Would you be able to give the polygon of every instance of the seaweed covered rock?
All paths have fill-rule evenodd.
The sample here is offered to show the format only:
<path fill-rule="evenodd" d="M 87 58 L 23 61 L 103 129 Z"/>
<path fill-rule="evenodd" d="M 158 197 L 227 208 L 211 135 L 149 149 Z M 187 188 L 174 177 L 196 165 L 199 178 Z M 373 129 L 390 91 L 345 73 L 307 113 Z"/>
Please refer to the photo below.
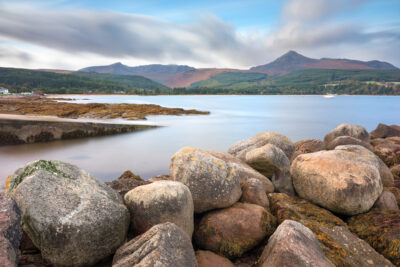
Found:
<path fill-rule="evenodd" d="M 400 136 L 400 126 L 396 125 L 391 125 L 389 126 L 381 123 L 379 124 L 378 124 L 377 128 L 371 132 L 371 137 L 374 138 L 383 138 L 396 136 Z"/>
<path fill-rule="evenodd" d="M 198 228 L 195 232 L 195 242 L 199 248 L 209 250 L 218 254 L 222 254 L 229 258 L 239 257 L 254 247 L 267 237 L 272 234 L 275 229 L 276 220 L 270 213 L 263 208 L 257 205 L 245 203 L 237 203 L 231 207 L 224 209 L 212 211 L 203 216 L 199 224 Z"/>
<path fill-rule="evenodd" d="M 261 267 L 279 267 L 283 266 L 298 267 L 308 266 L 315 267 L 333 267 L 326 259 L 319 244 L 319 242 L 312 231 L 300 223 L 290 220 L 286 220 L 282 222 L 274 233 L 270 238 L 259 260 Z"/>
<path fill-rule="evenodd" d="M 386 165 L 390 167 L 395 165 L 400 164 L 400 145 L 393 142 L 389 140 L 385 139 L 385 142 L 381 142 L 378 144 L 374 146 L 374 153 L 380 157 Z"/>
<path fill-rule="evenodd" d="M 354 137 L 350 136 L 338 136 L 330 142 L 329 143 L 327 147 L 328 151 L 329 150 L 335 149 L 335 147 L 343 145 L 359 145 L 364 147 L 371 151 L 373 150 L 373 146 L 370 144 L 360 140 Z"/>
<path fill-rule="evenodd" d="M 330 212 L 313 204 L 306 200 L 296 197 L 289 196 L 285 194 L 274 193 L 268 195 L 270 202 L 271 211 L 276 217 L 279 224 L 286 220 L 293 220 L 299 222 L 308 228 L 314 233 L 318 240 L 326 258 L 333 266 L 393 266 L 390 262 L 377 252 L 366 242 L 358 238 L 347 229 L 347 225 L 339 218 L 335 216 Z"/>
<path fill-rule="evenodd" d="M 223 160 L 216 157 L 205 151 L 196 148 L 184 147 L 174 154 L 171 160 L 170 169 L 170 175 L 172 180 L 181 182 L 187 186 L 191 192 L 194 204 L 194 212 L 201 213 L 212 209 L 228 207 L 237 202 L 241 196 L 240 177 L 237 171 Z"/>
<path fill-rule="evenodd" d="M 384 190 L 381 195 L 375 203 L 373 207 L 374 208 L 382 210 L 397 210 L 399 209 L 397 203 L 396 197 L 395 196 L 392 192 Z"/>
<path fill-rule="evenodd" d="M 4 266 L 8 267 L 18 266 L 19 258 L 19 250 L 20 240 L 22 235 L 22 231 L 20 226 L 21 214 L 19 209 L 14 200 L 9 198 L 5 197 L 3 192 L 0 192 L 0 263 Z"/>
<path fill-rule="evenodd" d="M 168 222 L 174 223 L 184 231 L 190 237 L 192 236 L 194 224 L 193 221 L 193 201 L 190 191 L 187 186 L 179 182 L 171 181 L 158 181 L 149 184 L 137 187 L 126 194 L 124 198 L 125 203 L 129 210 L 131 215 L 131 229 L 134 234 L 140 234 L 145 232 L 153 226 L 161 223 Z"/>
<path fill-rule="evenodd" d="M 145 233 L 133 239 L 126 243 L 118 249 L 114 256 L 112 267 L 118 267 L 145 266 L 180 266 L 195 267 L 197 264 L 195 255 L 190 238 L 188 237 L 186 233 L 174 224 L 169 222 L 167 223 L 159 224 L 154 226 Z"/>
<path fill-rule="evenodd" d="M 55 264 L 62 265 L 84 266 L 93 264 L 110 255 L 125 241 L 129 223 L 129 213 L 118 193 L 88 173 L 73 165 L 57 161 L 48 161 L 40 160 L 29 163 L 15 172 L 8 185 L 8 192 L 15 200 L 22 213 L 22 227 L 36 246 L 40 249 L 43 258 Z"/>
<path fill-rule="evenodd" d="M 235 265 L 228 259 L 224 257 L 207 250 L 199 250 L 194 254 L 196 254 L 196 258 L 198 265 L 198 267 L 234 267 Z"/>
<path fill-rule="evenodd" d="M 323 150 L 325 150 L 325 144 L 321 140 L 315 139 L 305 139 L 307 140 L 302 140 L 295 143 L 295 150 L 291 158 L 291 160 L 294 160 L 298 155 L 316 152 Z"/>
<path fill-rule="evenodd" d="M 259 134 L 248 139 L 240 141 L 230 146 L 228 153 L 229 153 L 243 160 L 247 159 L 246 158 L 246 153 L 252 150 L 263 146 L 267 144 L 271 144 L 281 149 L 289 159 L 290 159 L 295 149 L 295 147 L 291 140 L 287 137 L 281 134 L 272 131 L 268 131 Z"/>
<path fill-rule="evenodd" d="M 269 201 L 267 195 L 268 192 L 267 191 L 264 184 L 259 180 L 254 178 L 249 178 L 246 182 L 242 187 L 242 195 L 239 202 L 255 204 L 261 206 L 265 208 L 269 208 Z"/>
<path fill-rule="evenodd" d="M 271 178 L 271 179 L 276 191 L 289 194 L 290 195 L 294 195 L 294 191 L 289 169 L 290 169 L 290 160 L 281 149 L 276 146 L 272 144 L 266 144 L 266 145 L 251 150 L 246 153 L 245 158 L 246 163 L 267 177 Z"/>
<path fill-rule="evenodd" d="M 353 215 L 368 211 L 373 205 L 382 192 L 383 188 L 381 178 L 377 167 L 373 158 L 364 155 L 359 153 L 345 150 L 335 149 L 337 150 L 322 151 L 298 156 L 293 162 L 291 166 L 291 173 L 295 189 L 299 196 L 337 213 L 348 215 Z"/>
<path fill-rule="evenodd" d="M 400 266 L 400 210 L 391 211 L 387 210 L 371 210 L 370 212 L 352 217 L 348 220 L 348 223 L 350 230 L 366 241 L 379 252 L 391 261 L 395 266 Z"/>
<path fill-rule="evenodd" d="M 326 134 L 324 138 L 324 142 L 326 147 L 331 147 L 331 142 L 336 138 L 340 136 L 349 136 L 357 139 L 365 143 L 369 143 L 370 139 L 369 134 L 364 127 L 358 125 L 350 124 L 342 124 L 337 127 L 327 134 Z"/>
<path fill-rule="evenodd" d="M 384 187 L 384 190 L 391 192 L 394 196 L 398 205 L 399 209 L 400 207 L 400 189 L 396 187 Z"/>
<path fill-rule="evenodd" d="M 106 184 L 115 190 L 123 197 L 124 197 L 126 193 L 135 188 L 142 185 L 148 184 L 151 182 L 145 181 L 139 176 L 134 174 L 130 171 L 126 171 L 116 180 L 109 182 L 104 183 Z"/>
<path fill-rule="evenodd" d="M 393 176 L 394 182 L 394 186 L 400 189 L 400 164 L 398 165 L 392 166 L 390 169 L 391 172 Z"/>

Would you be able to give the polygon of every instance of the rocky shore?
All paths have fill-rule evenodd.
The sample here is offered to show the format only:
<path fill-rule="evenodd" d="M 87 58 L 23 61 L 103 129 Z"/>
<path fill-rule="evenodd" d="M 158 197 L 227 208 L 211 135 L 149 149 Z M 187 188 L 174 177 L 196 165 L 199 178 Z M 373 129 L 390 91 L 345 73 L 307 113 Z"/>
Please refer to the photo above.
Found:
<path fill-rule="evenodd" d="M 0 200 L 0 261 L 6 266 L 191 266 L 207 267 L 242 266 L 276 267 L 281 266 L 355 266 L 400 266 L 400 127 L 381 124 L 369 134 L 362 126 L 342 124 L 328 133 L 323 140 L 304 140 L 294 143 L 284 135 L 273 132 L 264 132 L 232 145 L 227 152 L 211 151 L 190 147 L 183 147 L 172 156 L 169 174 L 155 177 L 146 181 L 128 171 L 112 182 L 103 183 L 85 171 L 65 162 L 39 160 L 26 164 L 6 179 L 6 191 Z"/>

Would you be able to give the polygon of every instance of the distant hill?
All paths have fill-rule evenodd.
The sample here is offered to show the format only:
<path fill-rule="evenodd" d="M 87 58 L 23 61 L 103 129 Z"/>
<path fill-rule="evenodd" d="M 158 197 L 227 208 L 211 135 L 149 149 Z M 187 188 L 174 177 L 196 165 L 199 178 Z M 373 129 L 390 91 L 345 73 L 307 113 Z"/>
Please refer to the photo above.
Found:
<path fill-rule="evenodd" d="M 215 88 L 236 89 L 253 87 L 261 84 L 266 79 L 267 75 L 263 73 L 247 72 L 226 72 L 222 73 L 212 76 L 210 79 L 196 82 L 191 84 L 190 88 L 202 87 Z"/>
<path fill-rule="evenodd" d="M 283 75 L 289 73 L 293 71 L 305 69 L 369 69 L 391 70 L 398 69 L 389 63 L 385 62 L 377 61 L 378 60 L 364 62 L 364 61 L 345 59 L 332 59 L 326 58 L 318 59 L 314 59 L 306 57 L 294 51 L 290 51 L 270 63 L 250 68 L 251 71 L 266 73 L 270 75 Z"/>
<path fill-rule="evenodd" d="M 153 80 L 161 83 L 165 83 L 175 75 L 187 71 L 195 70 L 195 68 L 189 66 L 183 65 L 166 65 L 156 64 L 131 67 L 122 64 L 119 62 L 111 65 L 101 66 L 96 66 L 84 68 L 79 70 L 81 72 L 92 72 L 113 74 L 126 75 L 139 75 Z"/>

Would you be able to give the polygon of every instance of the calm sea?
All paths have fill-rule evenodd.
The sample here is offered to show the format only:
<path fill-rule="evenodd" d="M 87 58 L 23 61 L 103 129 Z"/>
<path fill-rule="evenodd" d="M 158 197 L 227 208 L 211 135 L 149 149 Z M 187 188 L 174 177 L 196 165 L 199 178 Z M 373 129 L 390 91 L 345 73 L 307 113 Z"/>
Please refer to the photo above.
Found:
<path fill-rule="evenodd" d="M 393 124 L 400 124 L 400 97 L 384 96 L 338 96 L 334 98 L 325 98 L 321 96 L 89 96 L 75 97 L 79 103 L 97 102 L 102 103 L 150 103 L 170 107 L 178 107 L 210 111 L 212 115 L 178 116 L 150 116 L 145 123 L 165 125 L 165 127 L 140 132 L 104 137 L 90 138 L 24 145 L 0 147 L 0 181 L 3 185 L 5 178 L 15 170 L 30 161 L 38 159 L 56 159 L 77 165 L 104 181 L 115 179 L 127 169 L 145 178 L 169 172 L 170 157 L 181 147 L 186 146 L 226 151 L 230 145 L 237 141 L 245 139 L 264 131 L 275 131 L 286 135 L 293 141 L 312 138 L 323 139 L 324 135 L 341 123 L 349 123 L 362 125 L 369 131 L 374 130 L 378 123 Z"/>

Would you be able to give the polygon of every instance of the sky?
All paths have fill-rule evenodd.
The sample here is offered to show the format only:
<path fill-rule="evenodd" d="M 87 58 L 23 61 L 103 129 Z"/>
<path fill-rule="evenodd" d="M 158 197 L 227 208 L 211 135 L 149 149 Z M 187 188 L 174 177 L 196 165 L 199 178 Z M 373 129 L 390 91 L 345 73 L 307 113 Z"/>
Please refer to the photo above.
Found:
<path fill-rule="evenodd" d="M 237 68 L 246 69 L 252 66 L 266 64 L 290 50 L 294 50 L 308 57 L 317 58 L 327 57 L 387 61 L 400 68 L 400 0 L 238 0 L 227 1 L 213 0 L 190 1 L 178 0 L 130 0 L 29 0 L 0 0 L 0 66 L 4 67 L 65 69 L 73 70 L 96 65 L 106 65 L 118 62 L 131 66 L 150 64 L 181 64 L 200 68 L 204 67 Z"/>

